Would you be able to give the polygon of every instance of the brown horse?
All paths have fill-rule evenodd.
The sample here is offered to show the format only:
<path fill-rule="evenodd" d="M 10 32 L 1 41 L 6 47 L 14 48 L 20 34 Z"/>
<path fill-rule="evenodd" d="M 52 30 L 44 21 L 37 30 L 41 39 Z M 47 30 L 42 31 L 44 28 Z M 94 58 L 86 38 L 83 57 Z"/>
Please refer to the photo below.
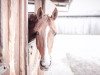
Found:
<path fill-rule="evenodd" d="M 40 7 L 37 12 L 37 15 L 33 14 L 35 15 L 30 15 L 29 22 L 29 41 L 30 41 L 34 38 L 36 38 L 36 44 L 37 48 L 39 51 L 41 56 L 40 65 L 40 69 L 44 70 L 48 70 L 49 66 L 50 68 L 51 62 L 51 53 L 53 44 L 54 36 L 55 36 L 57 31 L 56 30 L 56 29 L 54 22 L 55 18 L 56 20 L 57 14 L 58 13 L 56 7 L 54 10 L 51 16 L 45 15 L 44 12 L 43 12 L 41 7 Z"/>

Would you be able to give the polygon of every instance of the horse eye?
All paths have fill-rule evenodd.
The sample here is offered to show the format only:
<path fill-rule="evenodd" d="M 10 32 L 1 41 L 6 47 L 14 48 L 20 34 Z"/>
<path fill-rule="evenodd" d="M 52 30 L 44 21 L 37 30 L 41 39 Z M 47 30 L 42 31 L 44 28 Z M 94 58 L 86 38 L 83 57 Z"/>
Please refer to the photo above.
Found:
<path fill-rule="evenodd" d="M 39 35 L 39 32 L 37 30 L 36 35 Z"/>
<path fill-rule="evenodd" d="M 52 34 L 55 36 L 57 33 L 53 30 L 52 29 Z"/>
<path fill-rule="evenodd" d="M 38 32 L 34 32 L 33 31 L 32 36 L 34 39 L 38 34 L 39 36 L 39 32 L 37 31 Z"/>
<path fill-rule="evenodd" d="M 39 32 L 37 31 L 36 30 L 35 35 L 39 35 Z"/>
<path fill-rule="evenodd" d="M 58 33 L 54 33 L 54 37 L 56 34 Z"/>

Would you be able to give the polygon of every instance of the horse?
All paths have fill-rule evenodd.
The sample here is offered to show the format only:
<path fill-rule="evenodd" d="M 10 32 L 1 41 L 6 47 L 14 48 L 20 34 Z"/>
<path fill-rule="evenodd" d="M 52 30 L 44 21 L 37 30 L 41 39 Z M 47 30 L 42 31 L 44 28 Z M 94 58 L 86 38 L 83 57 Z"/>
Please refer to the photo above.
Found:
<path fill-rule="evenodd" d="M 37 10 L 37 14 L 34 14 L 30 15 L 29 22 L 29 28 L 28 26 L 29 30 L 29 42 L 32 41 L 33 38 L 37 39 L 36 40 L 36 46 L 39 51 L 40 55 L 41 55 L 40 64 L 40 69 L 42 70 L 46 70 L 44 71 L 48 70 L 51 64 L 51 55 L 53 44 L 55 34 L 56 36 L 57 30 L 54 22 L 57 17 L 58 12 L 56 7 L 54 10 L 55 11 L 53 11 L 51 16 L 49 16 L 45 14 L 44 13 L 41 7 Z"/>

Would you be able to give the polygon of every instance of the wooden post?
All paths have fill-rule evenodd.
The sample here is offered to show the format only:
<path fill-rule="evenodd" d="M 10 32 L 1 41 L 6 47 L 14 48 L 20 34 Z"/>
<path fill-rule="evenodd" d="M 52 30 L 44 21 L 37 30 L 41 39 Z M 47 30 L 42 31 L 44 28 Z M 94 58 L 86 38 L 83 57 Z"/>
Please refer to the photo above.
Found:
<path fill-rule="evenodd" d="M 2 59 L 2 42 L 1 31 L 1 0 L 0 1 L 0 64 L 2 61 L 1 62 Z"/>
<path fill-rule="evenodd" d="M 20 67 L 19 62 L 19 49 L 20 51 L 19 46 L 20 48 L 19 44 L 20 46 L 19 41 L 19 0 L 9 0 L 8 3 L 8 25 L 9 23 L 8 30 L 9 34 L 8 35 L 8 41 L 9 45 L 8 43 L 10 55 L 10 64 L 9 62 L 10 68 L 10 75 L 19 75 L 19 65 Z"/>
<path fill-rule="evenodd" d="M 3 63 L 7 63 L 5 64 L 9 67 L 8 68 L 11 68 L 9 66 L 10 60 L 10 53 L 8 45 L 8 0 L 1 0 L 1 31 L 2 35 L 1 33 L 2 43 L 2 49 L 3 59 Z M 3 74 L 5 75 L 10 75 L 10 69 L 7 69 L 6 73 Z"/>
<path fill-rule="evenodd" d="M 27 8 L 28 2 L 27 1 L 29 0 L 20 0 L 19 4 L 20 2 L 20 75 L 27 75 L 27 64 L 26 66 L 27 62 L 27 58 L 26 55 L 28 52 L 27 53 L 28 49 L 28 46 L 27 48 L 28 44 L 28 13 Z"/>
<path fill-rule="evenodd" d="M 37 10 L 40 8 L 38 7 L 42 7 L 42 0 L 35 0 L 35 13 L 37 13 Z"/>
<path fill-rule="evenodd" d="M 27 14 L 27 0 L 1 0 L 1 25 L 2 35 L 1 33 L 2 37 L 1 35 L 2 39 L 2 43 L 3 59 L 4 61 L 3 62 L 7 65 L 8 69 L 7 70 L 4 74 L 5 75 L 26 75 L 26 53 L 27 49 L 28 37 L 28 29 L 27 31 L 28 27 L 27 20 L 28 19 Z"/>
<path fill-rule="evenodd" d="M 46 0 L 42 0 L 42 8 L 45 14 L 45 4 Z"/>

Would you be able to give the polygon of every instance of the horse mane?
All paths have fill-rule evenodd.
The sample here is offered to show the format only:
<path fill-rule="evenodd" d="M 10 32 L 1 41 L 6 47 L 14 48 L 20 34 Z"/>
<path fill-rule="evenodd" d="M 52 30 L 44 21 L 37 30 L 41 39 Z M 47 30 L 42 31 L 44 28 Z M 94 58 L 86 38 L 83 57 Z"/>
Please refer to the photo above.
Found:
<path fill-rule="evenodd" d="M 38 20 L 36 14 L 34 12 L 33 14 L 29 14 L 28 17 L 28 42 L 29 42 L 33 40 L 35 40 L 33 39 L 37 36 L 36 35 L 33 30 L 34 30 L 35 24 L 36 24 Z"/>
<path fill-rule="evenodd" d="M 36 14 L 34 12 L 33 14 L 29 14 L 28 17 L 28 24 L 29 26 L 27 27 L 33 27 L 34 28 L 35 27 L 35 23 L 38 21 L 37 18 Z"/>

